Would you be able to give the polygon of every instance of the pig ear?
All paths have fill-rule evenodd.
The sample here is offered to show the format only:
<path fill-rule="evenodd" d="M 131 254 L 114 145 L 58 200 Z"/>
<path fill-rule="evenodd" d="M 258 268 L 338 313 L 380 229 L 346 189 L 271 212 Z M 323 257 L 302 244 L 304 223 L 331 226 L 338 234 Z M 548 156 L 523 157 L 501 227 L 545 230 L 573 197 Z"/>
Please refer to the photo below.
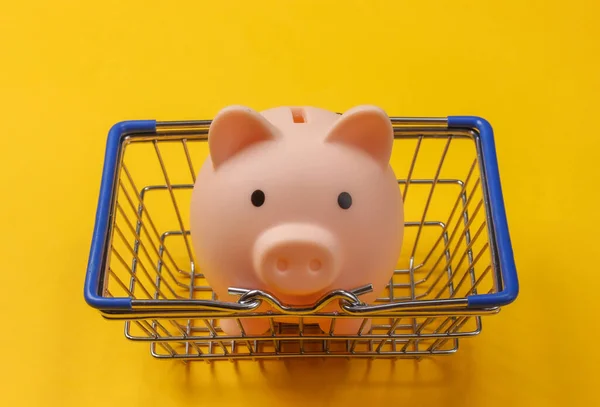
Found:
<path fill-rule="evenodd" d="M 274 127 L 261 115 L 252 109 L 242 106 L 229 106 L 218 113 L 211 123 L 208 134 L 208 141 L 210 154 L 213 165 L 215 169 L 219 167 L 225 161 L 234 156 L 246 148 L 258 142 L 264 141 L 273 140 L 275 131 Z"/>
<path fill-rule="evenodd" d="M 359 149 L 368 154 L 378 162 L 382 167 L 387 167 L 391 154 L 394 136 L 390 119 L 386 113 L 381 109 L 374 106 L 364 105 L 355 107 L 345 112 L 334 125 L 327 135 L 326 140 L 328 142 L 342 143 L 355 148 Z"/>

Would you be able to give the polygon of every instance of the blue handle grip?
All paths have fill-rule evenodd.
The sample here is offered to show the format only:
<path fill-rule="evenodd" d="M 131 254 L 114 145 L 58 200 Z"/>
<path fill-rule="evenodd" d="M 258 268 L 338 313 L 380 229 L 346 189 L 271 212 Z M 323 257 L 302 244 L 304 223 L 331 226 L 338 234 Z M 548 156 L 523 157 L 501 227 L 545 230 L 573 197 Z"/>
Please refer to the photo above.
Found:
<path fill-rule="evenodd" d="M 483 118 L 472 116 L 450 116 L 448 120 L 448 128 L 470 128 L 478 131 L 480 138 L 483 159 L 491 210 L 491 216 L 494 227 L 495 235 L 498 251 L 499 263 L 502 279 L 502 290 L 496 293 L 474 295 L 468 296 L 468 307 L 473 308 L 486 308 L 506 305 L 511 303 L 517 298 L 519 291 L 519 285 L 507 220 L 499 172 L 497 157 L 495 146 L 493 130 L 490 124 Z"/>
<path fill-rule="evenodd" d="M 142 121 L 126 121 L 115 124 L 111 129 L 108 135 L 101 184 L 93 234 L 84 289 L 84 298 L 89 305 L 98 309 L 131 309 L 131 298 L 105 298 L 100 295 L 100 279 L 103 266 L 103 256 L 108 234 L 110 216 L 116 169 L 122 137 L 128 134 L 151 132 L 156 132 L 156 120 L 144 120 Z"/>

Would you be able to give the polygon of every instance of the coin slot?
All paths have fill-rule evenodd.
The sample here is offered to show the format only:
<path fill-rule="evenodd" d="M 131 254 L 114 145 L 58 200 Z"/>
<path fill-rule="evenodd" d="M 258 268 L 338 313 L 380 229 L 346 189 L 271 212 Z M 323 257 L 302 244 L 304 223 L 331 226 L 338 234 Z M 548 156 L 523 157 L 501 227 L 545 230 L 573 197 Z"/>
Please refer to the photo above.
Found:
<path fill-rule="evenodd" d="M 306 119 L 304 110 L 299 108 L 292 108 L 291 111 L 294 124 L 295 123 L 306 123 Z"/>

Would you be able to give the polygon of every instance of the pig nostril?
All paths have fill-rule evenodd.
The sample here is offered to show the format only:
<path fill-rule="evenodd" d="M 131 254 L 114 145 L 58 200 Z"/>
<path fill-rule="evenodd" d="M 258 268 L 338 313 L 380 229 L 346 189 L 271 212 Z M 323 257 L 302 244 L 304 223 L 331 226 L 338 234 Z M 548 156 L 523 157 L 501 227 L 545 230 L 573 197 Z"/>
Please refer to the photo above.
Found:
<path fill-rule="evenodd" d="M 278 259 L 276 265 L 278 270 L 284 272 L 282 271 L 286 271 L 288 268 L 288 262 L 284 259 Z"/>
<path fill-rule="evenodd" d="M 321 261 L 317 259 L 314 259 L 310 261 L 309 266 L 312 271 L 318 271 L 320 270 L 322 266 Z"/>

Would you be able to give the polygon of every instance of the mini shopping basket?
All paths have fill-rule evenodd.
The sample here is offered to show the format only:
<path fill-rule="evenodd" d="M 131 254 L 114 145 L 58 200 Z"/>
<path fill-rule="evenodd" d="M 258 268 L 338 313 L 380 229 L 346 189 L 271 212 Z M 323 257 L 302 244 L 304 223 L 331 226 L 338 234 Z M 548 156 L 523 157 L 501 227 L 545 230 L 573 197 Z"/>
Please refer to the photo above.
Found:
<path fill-rule="evenodd" d="M 505 212 L 492 129 L 488 122 L 478 117 L 418 118 L 392 117 L 395 139 L 391 162 L 405 201 L 405 240 L 398 265 L 386 289 L 373 304 L 364 304 L 359 297 L 371 287 L 358 287 L 350 291 L 333 291 L 311 306 L 296 308 L 283 304 L 271 294 L 248 287 L 231 287 L 230 292 L 240 296 L 237 302 L 219 301 L 195 264 L 189 233 L 189 202 L 197 171 L 208 154 L 207 135 L 210 121 L 171 122 L 131 121 L 116 124 L 109 132 L 95 224 L 84 290 L 85 300 L 107 319 L 125 321 L 125 336 L 131 340 L 149 342 L 153 357 L 190 360 L 247 359 L 302 357 L 417 357 L 457 352 L 459 339 L 478 335 L 481 331 L 481 317 L 498 311 L 517 297 L 518 283 Z M 321 331 L 318 326 L 304 323 L 305 316 L 333 318 L 332 330 L 338 318 L 365 318 L 356 334 L 343 336 Z M 271 328 L 265 335 L 253 336 L 245 333 L 240 322 L 247 318 L 269 318 Z M 228 336 L 220 328 L 219 320 L 234 318 L 241 330 L 240 336 Z M 332 301 L 339 301 L 341 312 L 322 312 L 323 306 Z M 263 300 L 272 303 L 274 310 L 267 313 L 257 311 Z M 283 315 L 297 319 L 298 323 L 278 323 L 274 318 Z"/>

